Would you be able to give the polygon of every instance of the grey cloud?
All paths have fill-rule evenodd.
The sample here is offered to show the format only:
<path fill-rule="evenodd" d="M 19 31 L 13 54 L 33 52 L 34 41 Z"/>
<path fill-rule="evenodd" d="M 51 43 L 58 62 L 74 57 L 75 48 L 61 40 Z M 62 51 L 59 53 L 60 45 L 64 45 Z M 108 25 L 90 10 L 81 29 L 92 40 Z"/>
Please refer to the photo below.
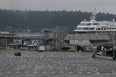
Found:
<path fill-rule="evenodd" d="M 88 12 L 93 11 L 94 7 L 98 8 L 97 9 L 97 11 L 101 11 L 106 12 L 116 13 L 115 9 L 116 5 L 114 4 L 116 4 L 116 0 L 0 0 L 0 8 L 15 9 L 23 10 L 27 9 L 34 10 L 48 10 L 46 9 L 51 10 L 75 10 L 90 11 Z"/>

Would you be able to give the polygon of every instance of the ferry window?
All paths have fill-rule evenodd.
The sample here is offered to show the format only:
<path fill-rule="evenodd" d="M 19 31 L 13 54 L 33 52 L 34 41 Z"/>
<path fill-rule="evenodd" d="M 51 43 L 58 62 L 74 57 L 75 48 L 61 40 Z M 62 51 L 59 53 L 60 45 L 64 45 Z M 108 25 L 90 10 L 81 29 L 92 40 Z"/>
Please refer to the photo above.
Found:
<path fill-rule="evenodd" d="M 84 30 L 94 30 L 94 28 L 84 28 Z"/>
<path fill-rule="evenodd" d="M 77 30 L 81 30 L 83 28 L 77 28 Z"/>
<path fill-rule="evenodd" d="M 86 26 L 90 26 L 92 24 L 90 23 L 82 23 L 79 25 Z"/>
<path fill-rule="evenodd" d="M 88 28 L 84 28 L 84 30 L 88 30 Z"/>
<path fill-rule="evenodd" d="M 93 25 L 99 25 L 99 23 L 93 23 Z"/>
<path fill-rule="evenodd" d="M 106 30 L 106 28 L 103 29 Z"/>
<path fill-rule="evenodd" d="M 90 30 L 94 30 L 94 28 L 90 28 Z"/>
<path fill-rule="evenodd" d="M 87 25 L 91 25 L 91 23 L 87 23 Z"/>
<path fill-rule="evenodd" d="M 101 29 L 102 30 L 104 30 L 103 26 Z"/>
<path fill-rule="evenodd" d="M 79 24 L 82 25 L 82 26 L 87 24 L 84 23 Z"/>
<path fill-rule="evenodd" d="M 95 29 L 98 30 L 100 30 L 100 28 Z"/>
<path fill-rule="evenodd" d="M 102 27 L 101 30 L 106 30 L 106 27 Z"/>

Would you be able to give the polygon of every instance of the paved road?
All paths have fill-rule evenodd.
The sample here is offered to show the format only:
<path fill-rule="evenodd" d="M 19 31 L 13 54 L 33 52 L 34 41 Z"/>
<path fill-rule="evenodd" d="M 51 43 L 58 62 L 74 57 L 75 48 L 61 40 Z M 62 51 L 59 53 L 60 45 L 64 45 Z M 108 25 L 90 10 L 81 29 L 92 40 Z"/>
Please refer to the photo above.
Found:
<path fill-rule="evenodd" d="M 108 57 L 103 57 L 97 56 L 99 57 L 94 59 L 92 58 L 91 57 L 91 53 L 83 52 L 76 53 L 74 52 L 47 52 L 25 51 L 19 51 L 23 54 L 22 55 L 21 57 L 14 56 L 13 53 L 15 52 L 11 51 L 2 51 L 1 49 L 0 54 L 0 77 L 116 77 L 116 61 L 112 61 L 112 58 Z"/>

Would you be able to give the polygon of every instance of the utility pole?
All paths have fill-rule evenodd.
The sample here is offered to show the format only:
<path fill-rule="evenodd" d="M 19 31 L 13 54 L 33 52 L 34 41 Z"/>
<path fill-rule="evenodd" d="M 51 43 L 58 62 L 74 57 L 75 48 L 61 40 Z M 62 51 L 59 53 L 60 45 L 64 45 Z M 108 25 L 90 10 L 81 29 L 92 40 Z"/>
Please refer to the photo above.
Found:
<path fill-rule="evenodd" d="M 114 46 L 115 48 L 115 44 L 116 36 L 115 34 L 116 34 L 114 29 Z M 114 20 L 113 18 L 113 26 L 114 24 L 115 18 Z"/>

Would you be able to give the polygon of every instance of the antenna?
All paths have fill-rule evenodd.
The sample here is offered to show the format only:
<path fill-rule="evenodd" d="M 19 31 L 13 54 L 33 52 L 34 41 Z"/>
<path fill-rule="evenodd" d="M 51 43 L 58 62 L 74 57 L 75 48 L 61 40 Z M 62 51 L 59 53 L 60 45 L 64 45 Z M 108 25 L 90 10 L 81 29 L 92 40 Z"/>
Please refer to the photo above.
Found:
<path fill-rule="evenodd" d="M 94 11 L 91 16 L 90 18 L 91 20 L 95 20 L 96 12 L 96 8 L 95 6 Z"/>
<path fill-rule="evenodd" d="M 96 6 L 94 9 L 93 17 L 95 20 L 96 12 Z"/>

